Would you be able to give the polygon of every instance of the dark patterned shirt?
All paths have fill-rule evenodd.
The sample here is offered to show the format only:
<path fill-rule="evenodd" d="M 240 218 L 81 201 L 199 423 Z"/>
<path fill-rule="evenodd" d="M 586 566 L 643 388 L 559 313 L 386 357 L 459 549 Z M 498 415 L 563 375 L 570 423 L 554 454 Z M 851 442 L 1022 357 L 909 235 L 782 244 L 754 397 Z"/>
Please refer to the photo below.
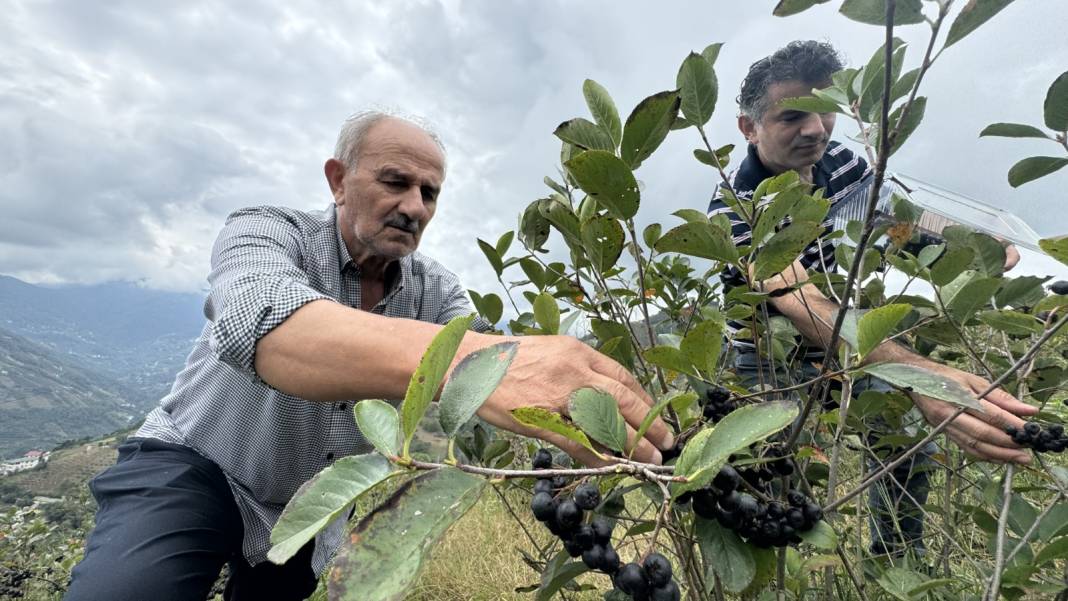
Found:
<path fill-rule="evenodd" d="M 362 305 L 358 266 L 353 262 L 336 225 L 334 205 L 323 211 L 307 212 L 268 206 L 243 209 L 230 215 L 212 250 L 209 294 L 204 307 L 207 323 L 172 388 L 135 435 L 185 445 L 219 465 L 228 478 L 244 521 L 243 553 L 252 565 L 266 560 L 270 531 L 287 502 L 304 482 L 342 456 L 368 452 L 373 448 L 356 428 L 351 402 L 310 402 L 275 390 L 259 379 L 254 368 L 255 343 L 306 303 L 323 299 L 358 308 Z M 392 282 L 385 296 L 372 310 L 379 315 L 443 324 L 472 310 L 459 279 L 437 262 L 417 252 L 394 264 Z M 345 522 L 342 517 L 317 537 L 313 568 L 320 573 L 342 538 Z M 478 319 L 473 329 L 486 330 L 490 325 Z"/>
<path fill-rule="evenodd" d="M 825 198 L 830 201 L 833 210 L 835 204 L 857 190 L 871 170 L 866 162 L 839 143 L 831 140 L 824 154 L 813 167 L 813 189 L 823 189 Z M 754 192 L 762 181 L 775 175 L 762 164 L 755 146 L 749 145 L 746 158 L 730 176 L 731 186 L 739 198 L 751 199 Z M 825 228 L 824 234 L 807 247 L 799 258 L 804 268 L 823 273 L 833 272 L 837 266 L 834 254 L 834 244 L 832 240 L 824 237 L 833 231 L 834 218 L 829 215 L 823 224 Z M 725 204 L 721 194 L 717 193 L 708 206 L 709 217 L 725 213 L 731 222 L 733 240 L 736 245 L 749 244 L 752 236 L 750 226 Z M 745 283 L 737 269 L 731 268 L 722 273 L 722 280 L 726 289 Z M 753 344 L 736 339 L 735 346 L 745 349 L 753 349 Z M 746 324 L 728 323 L 729 329 L 735 331 Z M 770 304 L 768 308 L 769 314 L 778 314 Z"/>

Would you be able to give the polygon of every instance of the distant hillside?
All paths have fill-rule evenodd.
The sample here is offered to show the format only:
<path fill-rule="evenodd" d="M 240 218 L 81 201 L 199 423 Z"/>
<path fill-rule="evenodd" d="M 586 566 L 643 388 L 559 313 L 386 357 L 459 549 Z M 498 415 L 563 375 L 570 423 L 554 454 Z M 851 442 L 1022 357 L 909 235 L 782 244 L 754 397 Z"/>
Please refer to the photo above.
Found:
<path fill-rule="evenodd" d="M 149 290 L 130 283 L 112 283 L 96 285 L 48 286 L 32 285 L 8 276 L 0 276 L 0 327 L 47 347 L 57 354 L 97 371 L 122 385 L 116 391 L 133 404 L 137 413 L 143 413 L 155 405 L 168 390 L 203 325 L 202 295 Z"/>
<path fill-rule="evenodd" d="M 0 457 L 17 456 L 32 448 L 49 449 L 64 441 L 99 435 L 119 429 L 142 417 L 143 411 L 126 399 L 124 384 L 64 356 L 47 347 L 0 328 L 0 443 Z"/>

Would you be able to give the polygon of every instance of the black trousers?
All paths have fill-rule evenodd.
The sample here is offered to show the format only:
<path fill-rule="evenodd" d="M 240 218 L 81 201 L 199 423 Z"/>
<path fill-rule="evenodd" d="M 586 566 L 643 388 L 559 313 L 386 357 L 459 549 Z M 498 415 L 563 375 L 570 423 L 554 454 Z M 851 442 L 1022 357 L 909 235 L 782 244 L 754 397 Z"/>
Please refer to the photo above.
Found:
<path fill-rule="evenodd" d="M 204 601 L 225 563 L 230 565 L 230 577 L 223 597 L 229 601 L 306 599 L 315 590 L 318 581 L 310 566 L 314 540 L 282 567 L 265 562 L 251 567 L 242 555 L 243 526 L 241 516 L 223 472 L 217 465 L 185 447 L 150 439 L 130 439 L 119 447 L 118 461 L 90 481 L 90 488 L 98 504 L 96 524 L 87 541 L 85 558 L 72 571 L 72 581 L 64 601 Z"/>

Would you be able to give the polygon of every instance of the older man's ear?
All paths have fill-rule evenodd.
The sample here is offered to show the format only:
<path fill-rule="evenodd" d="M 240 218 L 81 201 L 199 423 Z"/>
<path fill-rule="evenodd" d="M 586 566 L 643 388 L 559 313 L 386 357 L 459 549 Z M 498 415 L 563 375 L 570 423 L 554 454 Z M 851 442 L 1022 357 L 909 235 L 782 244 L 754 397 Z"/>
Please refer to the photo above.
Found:
<path fill-rule="evenodd" d="M 340 205 L 344 204 L 344 180 L 347 170 L 342 162 L 334 158 L 329 158 L 324 165 L 324 172 L 336 204 Z"/>

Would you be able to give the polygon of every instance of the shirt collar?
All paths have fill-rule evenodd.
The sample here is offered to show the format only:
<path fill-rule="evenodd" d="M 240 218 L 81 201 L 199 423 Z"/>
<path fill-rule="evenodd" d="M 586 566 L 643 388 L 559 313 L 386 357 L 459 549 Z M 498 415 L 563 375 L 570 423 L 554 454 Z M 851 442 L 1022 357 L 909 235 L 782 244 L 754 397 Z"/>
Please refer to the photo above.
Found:
<path fill-rule="evenodd" d="M 743 161 L 738 170 L 738 180 L 747 184 L 750 189 L 754 189 L 763 181 L 776 175 L 766 168 L 760 159 L 756 146 L 750 143 L 747 148 L 747 159 Z M 826 160 L 828 151 L 838 144 L 830 141 L 823 155 L 813 166 L 813 185 L 818 188 L 825 187 L 829 179 L 830 173 Z"/>

